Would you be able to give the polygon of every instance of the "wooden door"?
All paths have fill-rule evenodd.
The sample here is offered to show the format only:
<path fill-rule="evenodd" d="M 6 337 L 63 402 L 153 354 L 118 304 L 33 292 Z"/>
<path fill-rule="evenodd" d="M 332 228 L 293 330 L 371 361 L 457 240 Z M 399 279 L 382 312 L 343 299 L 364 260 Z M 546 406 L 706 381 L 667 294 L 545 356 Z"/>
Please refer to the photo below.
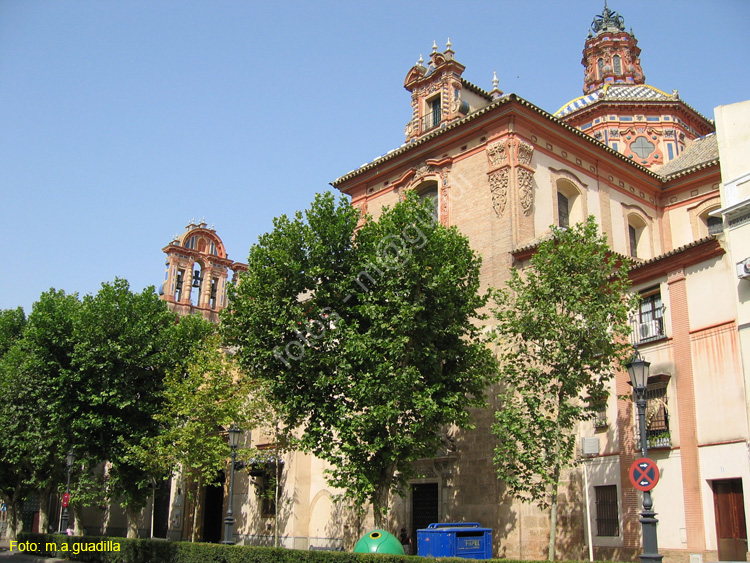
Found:
<path fill-rule="evenodd" d="M 718 547 L 718 557 L 720 561 L 745 561 L 747 550 L 747 536 L 742 483 L 742 479 L 729 479 L 725 480 L 716 480 L 712 482 L 715 512 Z"/>

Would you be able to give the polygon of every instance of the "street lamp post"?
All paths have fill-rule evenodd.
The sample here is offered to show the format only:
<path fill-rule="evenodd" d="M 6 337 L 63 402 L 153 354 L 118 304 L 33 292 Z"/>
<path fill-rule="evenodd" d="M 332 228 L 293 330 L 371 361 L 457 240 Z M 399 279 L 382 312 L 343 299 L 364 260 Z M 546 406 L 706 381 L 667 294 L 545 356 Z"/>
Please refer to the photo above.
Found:
<path fill-rule="evenodd" d="M 639 428 L 642 457 L 647 457 L 646 405 L 647 405 L 646 394 L 650 363 L 643 359 L 636 348 L 632 359 L 626 365 L 636 397 L 636 403 L 639 419 Z M 657 526 L 658 521 L 655 517 L 656 513 L 652 511 L 653 505 L 650 491 L 643 491 L 643 509 L 640 520 L 642 525 L 643 547 L 643 552 L 640 557 L 642 563 L 661 563 L 663 556 L 658 553 Z"/>
<path fill-rule="evenodd" d="M 224 520 L 225 526 L 225 532 L 222 544 L 226 544 L 231 545 L 235 543 L 233 539 L 233 531 L 235 520 L 233 516 L 233 486 L 235 466 L 236 452 L 239 442 L 239 437 L 242 431 L 233 424 L 228 431 L 231 450 L 231 458 L 230 479 L 228 505 L 226 516 Z"/>
<path fill-rule="evenodd" d="M 69 493 L 71 470 L 76 456 L 71 448 L 66 455 L 67 476 L 66 491 L 66 497 L 61 517 L 60 533 L 66 533 L 68 525 L 68 511 Z"/>

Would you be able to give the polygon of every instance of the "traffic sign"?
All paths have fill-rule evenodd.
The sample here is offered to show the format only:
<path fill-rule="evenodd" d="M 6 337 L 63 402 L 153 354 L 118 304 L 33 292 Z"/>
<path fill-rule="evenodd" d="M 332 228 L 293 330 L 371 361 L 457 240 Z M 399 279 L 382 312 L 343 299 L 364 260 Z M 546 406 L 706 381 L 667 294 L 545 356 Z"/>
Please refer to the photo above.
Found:
<path fill-rule="evenodd" d="M 68 494 L 67 492 L 63 494 L 62 499 L 62 505 L 63 507 L 67 507 L 69 505 L 70 497 L 69 492 Z"/>
<path fill-rule="evenodd" d="M 653 460 L 644 457 L 634 461 L 629 470 L 630 481 L 637 490 L 644 491 L 650 491 L 658 483 L 659 477 L 659 472 L 658 468 Z"/>

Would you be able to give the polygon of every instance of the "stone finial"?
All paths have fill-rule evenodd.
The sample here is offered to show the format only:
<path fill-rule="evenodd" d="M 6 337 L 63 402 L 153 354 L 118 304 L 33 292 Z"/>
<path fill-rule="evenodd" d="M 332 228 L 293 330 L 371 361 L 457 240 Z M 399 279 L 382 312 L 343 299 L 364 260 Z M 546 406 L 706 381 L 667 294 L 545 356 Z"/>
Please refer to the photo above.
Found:
<path fill-rule="evenodd" d="M 446 49 L 447 51 L 451 51 L 452 49 L 452 44 L 449 37 L 448 37 L 446 45 Z"/>
<path fill-rule="evenodd" d="M 417 66 L 423 67 L 424 60 L 422 54 L 420 54 L 420 56 L 417 62 Z"/>
<path fill-rule="evenodd" d="M 436 53 L 438 48 L 436 42 L 437 41 L 433 41 L 432 52 L 435 53 Z"/>
<path fill-rule="evenodd" d="M 591 31 L 597 35 L 602 32 L 607 31 L 625 31 L 624 18 L 616 12 L 609 9 L 605 0 L 605 6 L 602 14 L 595 17 L 591 25 Z"/>
<path fill-rule="evenodd" d="M 493 77 L 492 82 L 493 86 L 493 90 L 498 90 L 499 80 L 497 76 L 496 70 L 494 70 L 493 73 Z"/>

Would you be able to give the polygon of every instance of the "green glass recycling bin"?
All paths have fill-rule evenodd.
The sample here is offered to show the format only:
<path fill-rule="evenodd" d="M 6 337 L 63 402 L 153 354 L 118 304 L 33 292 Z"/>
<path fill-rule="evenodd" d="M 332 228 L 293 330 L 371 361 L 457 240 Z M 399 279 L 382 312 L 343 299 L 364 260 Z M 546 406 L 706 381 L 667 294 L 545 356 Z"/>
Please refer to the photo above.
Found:
<path fill-rule="evenodd" d="M 395 536 L 384 530 L 379 529 L 375 529 L 361 537 L 355 546 L 353 552 L 356 553 L 378 553 L 385 554 L 404 555 L 404 550 L 402 545 L 399 540 Z"/>
<path fill-rule="evenodd" d="M 432 523 L 425 529 L 417 530 L 417 548 L 419 556 L 436 557 L 456 557 L 472 559 L 492 559 L 492 529 L 481 527 L 479 523 L 470 522 L 466 523 Z"/>

